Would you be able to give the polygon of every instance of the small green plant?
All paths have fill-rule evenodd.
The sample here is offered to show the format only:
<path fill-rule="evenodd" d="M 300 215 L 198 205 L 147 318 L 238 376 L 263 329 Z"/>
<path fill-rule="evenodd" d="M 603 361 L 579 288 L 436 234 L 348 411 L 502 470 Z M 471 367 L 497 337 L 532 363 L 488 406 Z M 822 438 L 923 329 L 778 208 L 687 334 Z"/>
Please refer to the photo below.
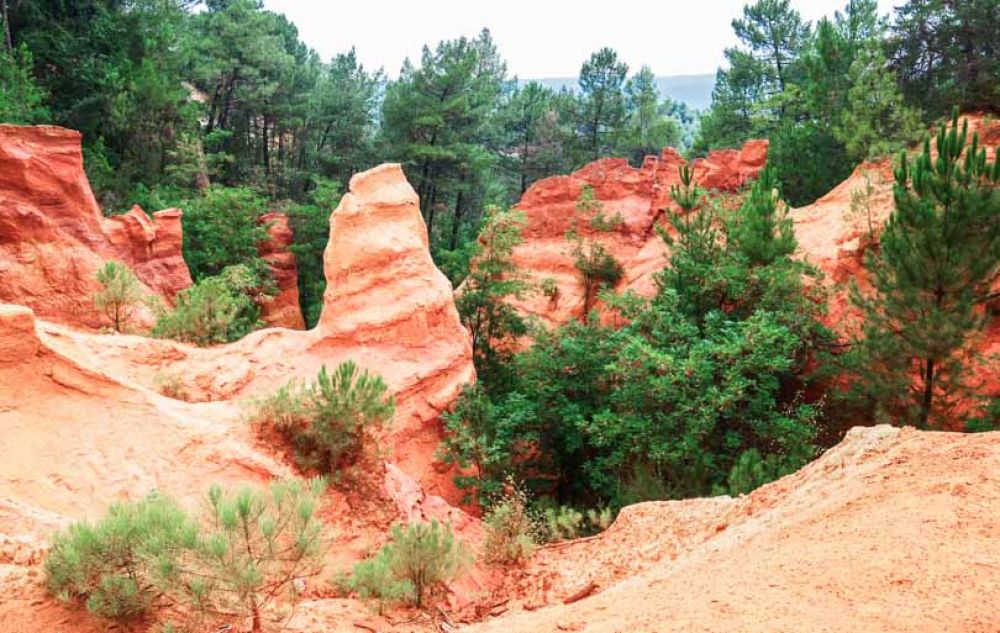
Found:
<path fill-rule="evenodd" d="M 264 609 L 280 595 L 294 601 L 298 594 L 295 584 L 320 573 L 323 551 L 317 511 L 325 484 L 321 478 L 306 482 L 291 480 L 274 482 L 265 493 L 248 487 L 231 494 L 214 485 L 209 491 L 204 517 L 195 522 L 168 497 L 157 493 L 138 503 L 114 504 L 98 523 L 79 522 L 54 537 L 45 565 L 47 590 L 66 604 L 84 605 L 91 614 L 124 623 L 149 615 L 161 602 L 182 604 L 194 615 L 224 614 L 250 618 L 253 632 L 261 632 Z"/>
<path fill-rule="evenodd" d="M 578 242 L 573 251 L 576 267 L 581 272 L 584 299 L 583 312 L 584 318 L 589 312 L 600 289 L 615 286 L 624 274 L 624 267 L 598 242 L 591 241 L 587 242 Z"/>
<path fill-rule="evenodd" d="M 574 263 L 581 275 L 583 290 L 583 308 L 581 317 L 586 318 L 600 290 L 606 287 L 613 287 L 624 275 L 624 268 L 601 243 L 594 240 L 586 239 L 578 233 L 575 226 L 567 232 L 566 238 L 573 243 L 572 254 L 574 258 Z M 614 229 L 623 222 L 620 213 L 610 220 L 604 216 L 602 203 L 596 197 L 592 187 L 584 185 L 576 205 L 576 209 L 594 230 L 606 232 Z"/>
<path fill-rule="evenodd" d="M 728 480 L 728 494 L 733 495 L 747 494 L 764 484 L 774 480 L 785 474 L 788 470 L 783 470 L 780 457 L 776 455 L 762 456 L 755 448 L 751 448 L 741 454 L 736 460 L 730 472 Z"/>
<path fill-rule="evenodd" d="M 143 300 L 142 286 L 139 281 L 129 267 L 119 262 L 113 261 L 107 261 L 97 273 L 97 279 L 103 288 L 93 295 L 95 307 L 102 312 L 109 320 L 115 332 L 121 332 L 125 331 L 136 310 L 141 304 Z"/>
<path fill-rule="evenodd" d="M 419 608 L 425 607 L 428 600 L 439 594 L 447 584 L 456 578 L 471 563 L 471 556 L 461 542 L 456 539 L 450 524 L 442 524 L 435 520 L 429 523 L 412 523 L 405 526 L 398 524 L 391 528 L 389 540 L 370 561 L 374 561 L 361 568 L 362 580 L 353 581 L 364 587 L 368 595 L 382 600 L 387 596 L 395 596 L 409 600 Z M 359 571 L 356 567 L 355 577 Z"/>
<path fill-rule="evenodd" d="M 225 268 L 218 276 L 206 278 L 178 294 L 177 303 L 173 311 L 161 314 L 153 330 L 153 336 L 170 338 L 203 346 L 237 340 L 262 325 L 260 305 L 266 302 L 274 292 L 273 285 L 265 276 L 270 273 L 254 270 L 247 266 L 237 265 Z"/>
<path fill-rule="evenodd" d="M 322 529 L 317 514 L 326 482 L 319 478 L 306 482 L 289 480 L 274 482 L 265 492 L 246 487 L 234 492 L 225 491 L 217 484 L 209 490 L 205 521 L 207 529 L 194 540 L 179 565 L 164 570 L 164 579 L 179 590 L 195 610 L 206 613 L 227 614 L 251 619 L 251 631 L 257 633 L 263 629 L 263 612 L 270 602 L 282 594 L 292 603 L 300 596 L 296 584 L 321 573 L 323 552 Z"/>
<path fill-rule="evenodd" d="M 294 448 L 300 465 L 304 468 L 313 468 L 326 472 L 335 472 L 355 465 L 368 453 L 371 431 L 390 422 L 395 410 L 394 396 L 387 395 L 388 387 L 380 376 L 359 369 L 353 361 L 344 361 L 331 373 L 322 367 L 314 384 L 303 385 L 294 381 L 283 386 L 270 396 L 256 402 L 250 415 L 251 423 L 276 429 Z"/>
<path fill-rule="evenodd" d="M 55 535 L 45 563 L 46 586 L 50 594 L 66 604 L 83 604 L 90 613 L 100 617 L 123 622 L 136 619 L 146 614 L 154 605 L 160 593 L 156 581 L 156 570 L 160 565 L 170 566 L 180 546 L 191 539 L 196 528 L 183 511 L 170 499 L 160 494 L 154 494 L 137 503 L 120 503 L 111 506 L 106 516 L 96 523 L 80 522 Z"/>
<path fill-rule="evenodd" d="M 178 374 L 171 372 L 161 371 L 156 374 L 153 379 L 153 385 L 157 393 L 170 398 L 185 401 L 190 401 L 190 395 L 185 384 Z"/>
<path fill-rule="evenodd" d="M 557 283 L 555 279 L 551 277 L 546 277 L 541 281 L 540 286 L 543 295 L 554 301 L 557 297 L 559 291 Z"/>
<path fill-rule="evenodd" d="M 567 540 L 593 535 L 603 531 L 609 527 L 613 519 L 613 514 L 610 508 L 604 508 L 599 510 L 589 509 L 585 512 L 566 506 L 545 508 L 544 517 L 547 539 L 552 542 Z"/>
<path fill-rule="evenodd" d="M 528 560 L 537 549 L 541 525 L 529 506 L 527 493 L 509 478 L 505 484 L 503 493 L 497 496 L 483 519 L 486 536 L 484 547 L 484 557 L 487 562 L 499 564 L 520 564 Z"/>
<path fill-rule="evenodd" d="M 392 562 L 389 557 L 389 551 L 383 549 L 371 557 L 355 565 L 352 574 L 340 583 L 344 588 L 357 593 L 360 599 L 367 601 L 376 601 L 378 614 L 383 614 L 386 607 L 404 602 L 412 602 L 415 598 L 415 592 L 413 584 L 409 580 L 398 578 L 394 572 Z"/>
<path fill-rule="evenodd" d="M 864 186 L 852 191 L 850 195 L 850 211 L 849 215 L 852 219 L 857 230 L 861 231 L 865 244 L 874 244 L 876 239 L 880 223 L 873 217 L 872 203 L 875 192 L 875 188 L 869 172 L 864 172 Z"/>

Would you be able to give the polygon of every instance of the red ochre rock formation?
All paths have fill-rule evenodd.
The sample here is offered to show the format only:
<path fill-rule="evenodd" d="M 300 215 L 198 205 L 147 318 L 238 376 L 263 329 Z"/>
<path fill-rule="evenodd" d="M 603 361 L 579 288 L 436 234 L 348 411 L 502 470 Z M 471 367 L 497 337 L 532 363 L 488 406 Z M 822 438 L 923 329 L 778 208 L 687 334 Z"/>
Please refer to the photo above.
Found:
<path fill-rule="evenodd" d="M 105 260 L 119 260 L 131 266 L 149 294 L 160 296 L 169 303 L 177 292 L 192 283 L 181 253 L 180 211 L 168 210 L 154 214 L 151 220 L 138 206 L 123 216 L 103 219 L 84 172 L 80 133 L 48 125 L 32 127 L 0 125 L 0 301 L 28 305 L 41 317 L 94 328 L 107 324 L 93 306 L 92 295 L 99 287 L 95 274 Z"/>
<path fill-rule="evenodd" d="M 155 489 L 168 492 L 193 508 L 213 480 L 230 485 L 261 482 L 293 472 L 276 449 L 261 444 L 245 421 L 247 401 L 268 394 L 292 378 L 312 380 L 323 364 L 331 368 L 348 359 L 384 378 L 397 403 L 394 421 L 379 439 L 387 457 L 383 472 L 376 473 L 399 521 L 436 519 L 451 522 L 462 539 L 474 548 L 483 535 L 478 521 L 454 507 L 460 497 L 449 472 L 434 461 L 441 434 L 439 415 L 474 376 L 470 340 L 457 315 L 449 281 L 433 264 L 415 194 L 398 165 L 385 165 L 353 177 L 350 190 L 332 216 L 326 263 L 329 285 L 320 325 L 308 332 L 269 327 L 230 345 L 203 348 L 133 335 L 112 336 L 92 333 L 36 318 L 28 307 L 0 304 L 0 431 L 6 451 L 0 467 L 0 573 L 7 602 L 0 600 L 0 633 L 11 633 L 30 623 L 45 622 L 58 631 L 95 630 L 90 619 L 70 617 L 53 602 L 41 599 L 41 589 L 35 581 L 50 527 L 77 518 L 95 518 L 115 499 L 138 499 Z M 347 568 L 384 535 L 383 519 L 356 516 L 340 493 L 332 491 L 324 517 L 339 540 L 330 555 L 338 562 L 331 570 Z M 178 382 L 192 403 L 157 395 L 155 386 L 166 376 Z M 457 595 L 483 590 L 477 580 L 470 587 L 456 586 Z M 365 608 L 356 603 L 348 611 L 364 618 Z"/>
<path fill-rule="evenodd" d="M 523 312 L 537 317 L 548 326 L 555 326 L 582 315 L 583 295 L 579 274 L 574 264 L 572 245 L 564 236 L 571 227 L 585 237 L 599 242 L 622 264 L 625 274 L 616 291 L 632 290 L 647 297 L 655 291 L 653 276 L 665 263 L 666 247 L 655 230 L 656 225 L 666 225 L 665 213 L 678 210 L 670 196 L 671 186 L 680 184 L 679 169 L 685 160 L 674 150 L 668 147 L 658 156 L 647 157 L 640 168 L 632 168 L 624 158 L 598 159 L 570 175 L 547 178 L 534 183 L 515 207 L 524 213 L 527 221 L 523 242 L 514 249 L 514 263 L 537 285 L 547 278 L 555 282 L 557 290 L 553 297 L 534 292 L 512 302 Z M 694 162 L 694 180 L 702 187 L 717 195 L 735 192 L 756 176 L 766 163 L 768 141 L 752 140 L 738 150 L 718 150 Z M 611 231 L 596 231 L 580 219 L 575 206 L 585 186 L 592 187 L 605 219 L 621 218 L 621 223 Z"/>
<path fill-rule="evenodd" d="M 272 212 L 260 217 L 260 223 L 266 227 L 270 239 L 263 242 L 258 246 L 259 253 L 269 266 L 278 290 L 277 295 L 269 302 L 264 305 L 262 318 L 268 325 L 293 329 L 305 329 L 305 323 L 300 307 L 298 283 L 298 275 L 295 257 L 289 249 L 293 239 L 293 233 L 287 215 L 277 212 Z"/>

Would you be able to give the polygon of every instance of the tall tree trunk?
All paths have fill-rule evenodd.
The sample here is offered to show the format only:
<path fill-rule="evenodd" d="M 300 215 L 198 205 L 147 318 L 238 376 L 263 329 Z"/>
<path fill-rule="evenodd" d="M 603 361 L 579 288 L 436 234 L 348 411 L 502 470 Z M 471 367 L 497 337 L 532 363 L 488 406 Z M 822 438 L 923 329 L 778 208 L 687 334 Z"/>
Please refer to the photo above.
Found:
<path fill-rule="evenodd" d="M 430 187 L 430 191 L 427 215 L 427 221 L 428 239 L 430 245 L 433 239 L 433 225 L 435 210 L 437 192 L 436 187 L 432 184 Z"/>
<path fill-rule="evenodd" d="M 929 358 L 925 360 L 924 385 L 924 389 L 920 414 L 920 427 L 925 429 L 928 425 L 933 397 L 933 393 L 935 374 L 935 359 Z"/>
<path fill-rule="evenodd" d="M 456 201 L 454 211 L 454 216 L 449 246 L 450 250 L 455 250 L 457 243 L 458 233 L 464 211 L 463 210 L 463 199 L 465 175 L 463 171 L 460 177 L 459 182 L 459 189 L 456 197 Z"/>
<path fill-rule="evenodd" d="M 262 119 L 262 157 L 266 176 L 271 176 L 269 139 L 268 128 L 269 130 L 268 121 L 268 117 L 265 115 Z"/>
<path fill-rule="evenodd" d="M 2 18 L 4 26 L 4 33 L 6 47 L 9 53 L 13 50 L 12 41 L 11 28 L 10 30 L 8 11 L 7 0 L 0 0 L 0 13 L 2 13 Z"/>

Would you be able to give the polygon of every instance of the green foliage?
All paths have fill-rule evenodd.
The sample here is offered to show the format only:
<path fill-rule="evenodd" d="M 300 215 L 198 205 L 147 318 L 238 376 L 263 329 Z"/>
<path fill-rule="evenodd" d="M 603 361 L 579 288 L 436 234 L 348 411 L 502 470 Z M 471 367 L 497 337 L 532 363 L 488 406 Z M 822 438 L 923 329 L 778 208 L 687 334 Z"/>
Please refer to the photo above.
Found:
<path fill-rule="evenodd" d="M 982 310 L 1000 266 L 1000 160 L 988 161 L 986 149 L 980 148 L 977 134 L 968 139 L 967 122 L 960 126 L 956 110 L 949 131 L 943 124 L 936 140 L 937 157 L 932 157 L 930 139 L 913 162 L 904 153 L 895 174 L 895 210 L 883 229 L 878 252 L 869 252 L 866 264 L 872 275 L 873 292 L 867 297 L 855 289 L 851 298 L 866 315 L 862 335 L 855 343 L 853 359 L 856 364 L 855 394 L 860 402 L 873 404 L 876 416 L 895 422 L 925 427 L 943 425 L 954 417 L 951 407 L 956 397 L 967 392 L 972 378 L 966 354 L 969 342 L 983 326 L 986 313 Z"/>
<path fill-rule="evenodd" d="M 107 317 L 116 332 L 122 332 L 127 328 L 134 312 L 141 303 L 144 297 L 140 283 L 131 270 L 124 264 L 114 261 L 107 261 L 97 273 L 97 279 L 103 288 L 93 295 L 95 307 Z"/>
<path fill-rule="evenodd" d="M 296 259 L 301 307 L 307 326 L 312 328 L 318 322 L 323 306 L 323 297 L 326 285 L 323 257 L 329 238 L 329 223 L 331 214 L 339 202 L 340 196 L 339 186 L 328 180 L 318 180 L 316 187 L 309 195 L 309 202 L 301 204 L 290 204 L 285 208 L 294 236 L 294 240 L 290 248 Z"/>
<path fill-rule="evenodd" d="M 366 455 L 372 431 L 390 422 L 395 409 L 394 397 L 386 395 L 387 387 L 381 377 L 359 369 L 353 361 L 344 361 L 331 374 L 322 366 L 315 383 L 306 386 L 291 381 L 268 397 L 256 402 L 250 417 L 253 423 L 274 429 L 283 435 L 295 448 L 300 464 L 306 468 L 314 468 L 326 472 L 335 472 L 354 465 Z"/>
<path fill-rule="evenodd" d="M 45 122 L 50 114 L 44 104 L 46 97 L 45 93 L 36 83 L 31 73 L 33 62 L 32 54 L 26 45 L 22 44 L 13 50 L 0 49 L 0 123 L 29 124 Z"/>
<path fill-rule="evenodd" d="M 965 422 L 965 432 L 987 432 L 1000 430 L 1000 397 L 994 397 L 984 409 L 981 413 L 970 418 Z"/>
<path fill-rule="evenodd" d="M 882 52 L 878 47 L 862 51 L 848 69 L 848 79 L 851 86 L 847 93 L 847 105 L 842 112 L 840 124 L 834 127 L 834 134 L 844 145 L 848 156 L 855 162 L 893 154 L 907 147 L 923 133 L 923 127 L 918 110 L 906 104 L 898 87 L 898 79 L 889 67 Z"/>
<path fill-rule="evenodd" d="M 628 66 L 624 62 L 620 62 L 615 51 L 606 47 L 594 53 L 582 66 L 579 74 L 580 100 L 580 117 L 583 129 L 584 143 L 590 160 L 595 160 L 611 153 L 617 142 L 617 137 L 624 127 L 626 116 L 626 100 L 624 89 Z"/>
<path fill-rule="evenodd" d="M 778 456 L 770 455 L 764 458 L 756 448 L 750 448 L 739 456 L 733 465 L 730 471 L 725 492 L 731 495 L 737 495 L 748 494 L 763 484 L 772 481 L 789 472 Z"/>
<path fill-rule="evenodd" d="M 321 525 L 317 513 L 326 484 L 321 478 L 306 482 L 287 480 L 275 482 L 264 492 L 245 487 L 235 491 L 225 491 L 218 485 L 210 487 L 204 521 L 207 528 L 199 533 L 178 564 L 161 568 L 163 579 L 174 586 L 197 611 L 215 614 L 228 614 L 251 619 L 251 631 L 262 631 L 262 614 L 269 603 L 281 595 L 294 602 L 298 595 L 295 584 L 320 574 L 324 552 Z"/>
<path fill-rule="evenodd" d="M 316 479 L 306 482 L 291 480 L 273 482 L 265 492 L 247 488 L 228 493 L 218 486 L 211 486 L 204 516 L 196 522 L 167 497 L 156 492 L 141 502 L 112 505 L 106 516 L 96 523 L 79 522 L 54 537 L 45 565 L 46 585 L 50 593 L 68 604 L 82 604 L 96 616 L 125 622 L 149 615 L 159 604 L 182 603 L 196 614 L 224 614 L 250 618 L 254 633 L 262 630 L 262 611 L 278 596 L 298 597 L 292 581 L 301 582 L 320 573 L 323 553 L 321 527 L 316 514 L 326 482 Z"/>
<path fill-rule="evenodd" d="M 673 193 L 683 212 L 672 219 L 671 264 L 658 278 L 661 291 L 651 300 L 605 294 L 604 299 L 626 325 L 616 328 L 602 326 L 593 318 L 536 334 L 535 345 L 512 359 L 513 382 L 501 389 L 467 388 L 446 418 L 449 434 L 444 450 L 458 464 L 475 468 L 477 477 L 460 481 L 484 491 L 495 490 L 506 475 L 513 475 L 537 493 L 577 507 L 616 506 L 637 498 L 701 495 L 728 489 L 731 470 L 747 451 L 755 448 L 767 465 L 763 477 L 774 478 L 799 467 L 815 454 L 819 408 L 804 395 L 811 382 L 806 369 L 830 336 L 818 323 L 820 300 L 805 291 L 802 278 L 816 275 L 809 267 L 791 259 L 795 243 L 773 170 L 765 169 L 737 213 L 730 215 L 704 202 L 686 166 Z M 579 523 L 567 512 L 564 524 Z"/>
<path fill-rule="evenodd" d="M 599 510 L 589 509 L 584 512 L 568 506 L 546 507 L 543 514 L 546 537 L 549 542 L 556 542 L 594 535 L 605 530 L 610 526 L 613 519 L 613 513 L 611 509 L 606 507 Z"/>
<path fill-rule="evenodd" d="M 347 590 L 357 593 L 359 598 L 366 601 L 375 600 L 378 604 L 378 614 L 382 614 L 386 607 L 404 602 L 414 602 L 416 596 L 413 584 L 407 579 L 401 579 L 396 575 L 391 558 L 391 550 L 383 548 L 375 555 L 355 565 L 352 574 L 345 579 L 344 585 Z"/>
<path fill-rule="evenodd" d="M 573 227 L 566 236 L 573 242 L 572 252 L 575 266 L 580 273 L 583 292 L 583 307 L 581 317 L 586 318 L 600 290 L 606 288 L 613 288 L 625 273 L 623 267 L 600 241 L 586 238 Z M 604 232 L 615 230 L 623 221 L 619 214 L 610 219 L 604 215 L 602 203 L 597 199 L 592 187 L 584 186 L 577 201 L 576 210 L 586 224 L 595 231 Z"/>
<path fill-rule="evenodd" d="M 527 325 L 524 319 L 508 302 L 511 298 L 519 297 L 528 291 L 529 285 L 523 274 L 518 271 L 512 261 L 513 249 L 521 242 L 525 221 L 522 213 L 492 207 L 487 210 L 483 228 L 476 246 L 472 268 L 456 301 L 456 305 L 463 324 L 471 334 L 474 359 L 478 376 L 489 384 L 499 384 L 504 381 L 503 370 L 508 364 L 510 349 L 517 339 L 527 333 Z"/>
<path fill-rule="evenodd" d="M 156 372 L 153 378 L 153 385 L 155 390 L 162 395 L 171 398 L 184 401 L 190 401 L 190 394 L 180 375 L 166 371 Z"/>
<path fill-rule="evenodd" d="M 408 596 L 418 608 L 422 608 L 449 583 L 465 570 L 471 560 L 471 556 L 460 541 L 456 539 L 450 524 L 441 524 L 435 520 L 429 523 L 412 523 L 405 526 L 398 524 L 391 528 L 389 541 L 375 557 L 385 556 L 385 565 L 397 583 L 407 583 L 412 589 Z M 403 589 L 401 585 L 396 585 L 396 591 Z"/>
<path fill-rule="evenodd" d="M 258 243 L 268 240 L 267 228 L 259 223 L 259 218 L 267 212 L 267 201 L 249 189 L 214 186 L 205 191 L 203 195 L 186 201 L 183 219 L 185 258 L 196 282 L 210 276 L 219 275 L 224 268 L 240 264 L 258 268 L 259 264 Z"/>
<path fill-rule="evenodd" d="M 273 290 L 268 279 L 262 279 L 266 271 L 256 272 L 245 266 L 240 265 L 226 267 L 219 276 L 204 278 L 193 286 L 179 293 L 173 310 L 160 315 L 152 332 L 154 336 L 174 339 L 203 346 L 237 340 L 262 325 L 260 318 L 260 304 L 268 300 Z"/>
<path fill-rule="evenodd" d="M 486 535 L 483 554 L 485 560 L 489 563 L 509 565 L 523 564 L 531 557 L 537 548 L 541 535 L 541 522 L 531 509 L 527 492 L 512 479 L 508 479 L 505 483 L 502 492 L 494 496 L 483 518 L 483 524 Z"/>
<path fill-rule="evenodd" d="M 164 562 L 173 560 L 179 548 L 191 539 L 196 528 L 182 511 L 167 497 L 155 493 L 140 502 L 115 504 L 110 507 L 106 516 L 95 523 L 77 522 L 54 536 L 45 564 L 46 584 L 49 593 L 68 604 L 84 605 L 90 613 L 103 618 L 126 621 L 141 617 L 153 608 L 159 595 L 156 583 L 157 567 Z"/>
<path fill-rule="evenodd" d="M 904 93 L 910 102 L 921 107 L 932 117 L 946 115 L 951 107 L 957 105 L 963 110 L 995 110 L 1000 100 L 1000 58 L 995 54 L 994 44 L 1000 37 L 1000 7 L 993 0 L 968 0 L 961 2 L 950 2 L 943 0 L 909 0 L 896 7 L 892 35 L 888 43 L 893 66 L 898 70 Z"/>

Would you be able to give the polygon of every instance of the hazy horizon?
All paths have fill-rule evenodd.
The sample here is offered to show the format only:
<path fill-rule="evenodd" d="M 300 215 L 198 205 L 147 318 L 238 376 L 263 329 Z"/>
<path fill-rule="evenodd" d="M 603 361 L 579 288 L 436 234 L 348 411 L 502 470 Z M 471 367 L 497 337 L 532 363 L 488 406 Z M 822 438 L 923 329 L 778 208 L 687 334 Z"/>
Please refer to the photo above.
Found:
<path fill-rule="evenodd" d="M 614 48 L 633 71 L 648 64 L 658 76 L 712 74 L 724 61 L 723 50 L 736 42 L 730 22 L 740 15 L 746 0 L 705 0 L 695 7 L 689 4 L 668 8 L 665 3 L 642 0 L 630 3 L 623 12 L 581 11 L 581 4 L 560 0 L 544 1 L 510 0 L 506 3 L 470 3 L 459 0 L 427 0 L 420 4 L 393 0 L 377 3 L 337 3 L 313 0 L 264 0 L 266 8 L 286 15 L 298 28 L 302 39 L 325 59 L 354 47 L 360 60 L 368 68 L 383 68 L 389 77 L 396 77 L 404 58 L 418 59 L 423 45 L 464 36 L 474 36 L 483 28 L 489 28 L 512 74 L 524 79 L 576 77 L 585 58 L 604 45 Z M 811 23 L 844 7 L 846 0 L 792 0 L 792 5 Z M 881 14 L 889 14 L 897 0 L 878 0 Z"/>

